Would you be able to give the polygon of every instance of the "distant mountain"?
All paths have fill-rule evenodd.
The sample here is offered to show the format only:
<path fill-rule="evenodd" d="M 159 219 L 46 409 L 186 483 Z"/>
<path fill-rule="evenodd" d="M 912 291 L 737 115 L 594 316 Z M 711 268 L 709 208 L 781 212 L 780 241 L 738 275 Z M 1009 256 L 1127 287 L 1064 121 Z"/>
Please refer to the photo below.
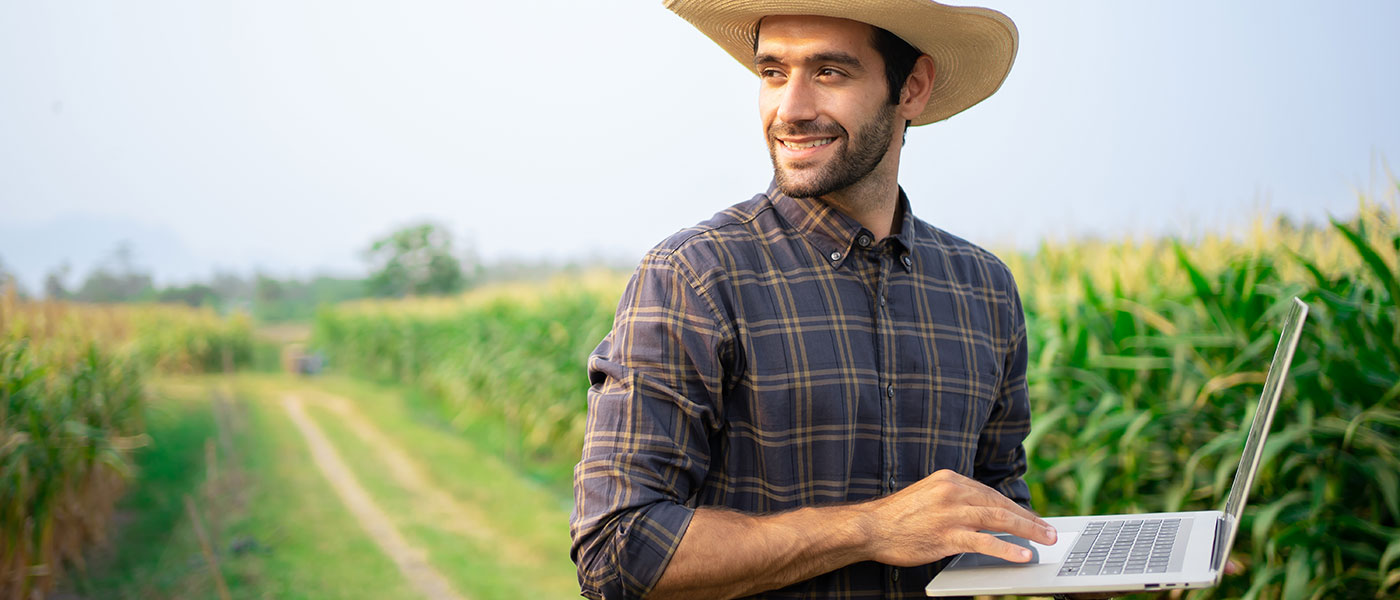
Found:
<path fill-rule="evenodd" d="M 93 268 L 110 258 L 121 243 L 127 244 L 131 251 L 131 263 L 137 270 L 151 272 L 158 285 L 208 277 L 213 263 L 209 258 L 197 255 L 172 229 L 118 217 L 70 216 L 36 224 L 16 224 L 0 222 L 0 258 L 5 268 L 15 274 L 23 286 L 32 292 L 40 292 L 44 275 L 66 262 L 72 266 L 66 283 L 70 288 L 78 285 Z"/>

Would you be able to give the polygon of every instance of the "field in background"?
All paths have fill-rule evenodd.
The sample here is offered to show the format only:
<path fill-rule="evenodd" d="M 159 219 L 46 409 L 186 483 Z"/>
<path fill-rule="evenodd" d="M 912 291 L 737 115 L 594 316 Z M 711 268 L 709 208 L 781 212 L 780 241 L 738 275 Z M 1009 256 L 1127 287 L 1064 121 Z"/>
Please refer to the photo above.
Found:
<path fill-rule="evenodd" d="M 1003 253 L 1021 285 L 1033 345 L 1029 377 L 1036 422 L 1027 444 L 1032 460 L 1029 477 L 1036 507 L 1045 514 L 1220 508 L 1239 457 L 1244 432 L 1273 351 L 1287 300 L 1298 294 L 1313 307 L 1293 370 L 1237 544 L 1248 573 L 1193 598 L 1382 597 L 1400 592 L 1400 422 L 1400 267 L 1400 227 L 1392 204 L 1367 204 L 1353 222 L 1303 226 L 1263 221 L 1243 236 L 1050 244 L 1030 254 Z M 319 312 L 312 339 L 337 369 L 413 385 L 438 403 L 449 420 L 467 435 L 482 435 L 481 422 L 505 424 L 504 452 L 514 462 L 567 486 L 567 465 L 577 459 L 585 410 L 584 358 L 608 329 L 623 281 L 606 277 L 558 280 L 545 287 L 478 290 L 457 300 L 417 300 L 345 304 Z"/>

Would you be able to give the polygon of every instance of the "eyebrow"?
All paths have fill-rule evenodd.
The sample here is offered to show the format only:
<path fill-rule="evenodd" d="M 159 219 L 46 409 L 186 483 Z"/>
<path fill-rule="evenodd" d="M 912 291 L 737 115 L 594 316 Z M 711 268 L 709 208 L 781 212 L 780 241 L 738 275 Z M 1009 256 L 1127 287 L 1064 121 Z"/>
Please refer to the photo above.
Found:
<path fill-rule="evenodd" d="M 855 56 L 846 52 L 834 51 L 826 51 L 811 54 L 802 58 L 797 62 L 810 63 L 814 62 L 825 63 L 833 63 L 856 70 L 864 70 L 864 64 Z M 758 66 L 766 64 L 782 63 L 786 61 L 775 55 L 766 53 L 755 54 L 754 65 Z"/>

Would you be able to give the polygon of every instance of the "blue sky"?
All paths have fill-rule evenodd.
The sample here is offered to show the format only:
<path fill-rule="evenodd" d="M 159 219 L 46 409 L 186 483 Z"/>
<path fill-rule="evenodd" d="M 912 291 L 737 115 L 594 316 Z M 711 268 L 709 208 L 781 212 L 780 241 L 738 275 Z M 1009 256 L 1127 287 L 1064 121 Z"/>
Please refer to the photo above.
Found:
<path fill-rule="evenodd" d="M 0 260 L 33 290 L 46 270 L 67 259 L 79 276 L 122 239 L 131 242 L 136 261 L 167 283 L 205 277 L 215 268 L 299 276 L 327 270 L 354 275 L 364 269 L 359 253 L 375 237 L 425 218 L 445 224 L 484 259 L 633 259 L 663 238 L 765 188 L 771 172 L 758 127 L 755 77 L 657 2 L 520 0 L 483 6 L 455 1 L 131 1 L 121 2 L 0 0 Z M 1261 211 L 1318 220 L 1355 211 L 1358 192 L 1389 186 L 1382 165 L 1400 158 L 1400 2 L 1042 2 L 987 1 L 1016 20 L 1022 37 L 1017 64 L 997 95 L 949 121 L 911 130 L 900 177 L 920 217 L 983 245 L 1030 247 L 1043 238 L 1199 233 L 1240 228 Z"/>

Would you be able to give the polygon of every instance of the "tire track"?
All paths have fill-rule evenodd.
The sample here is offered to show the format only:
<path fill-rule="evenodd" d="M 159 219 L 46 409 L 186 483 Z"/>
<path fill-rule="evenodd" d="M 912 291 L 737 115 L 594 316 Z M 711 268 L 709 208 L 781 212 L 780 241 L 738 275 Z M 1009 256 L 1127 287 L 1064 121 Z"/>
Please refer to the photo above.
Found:
<path fill-rule="evenodd" d="M 301 399 L 294 395 L 284 395 L 283 405 L 290 419 L 296 426 L 309 446 L 314 462 L 358 522 L 380 548 L 395 564 L 410 584 L 429 600 L 467 600 L 451 588 L 448 581 L 428 563 L 425 552 L 409 543 L 393 524 L 390 518 L 372 499 L 345 463 L 330 441 L 306 412 Z"/>
<path fill-rule="evenodd" d="M 490 525 L 491 521 L 479 508 L 460 501 L 453 495 L 433 483 L 423 467 L 360 412 L 351 400 L 327 393 L 317 393 L 317 400 L 340 418 L 340 423 L 346 426 L 387 465 L 394 481 L 416 498 L 421 509 L 434 517 L 434 521 L 443 529 L 465 536 L 484 548 L 490 548 L 499 553 L 506 564 L 540 564 L 545 560 L 538 551 L 498 531 Z"/>

